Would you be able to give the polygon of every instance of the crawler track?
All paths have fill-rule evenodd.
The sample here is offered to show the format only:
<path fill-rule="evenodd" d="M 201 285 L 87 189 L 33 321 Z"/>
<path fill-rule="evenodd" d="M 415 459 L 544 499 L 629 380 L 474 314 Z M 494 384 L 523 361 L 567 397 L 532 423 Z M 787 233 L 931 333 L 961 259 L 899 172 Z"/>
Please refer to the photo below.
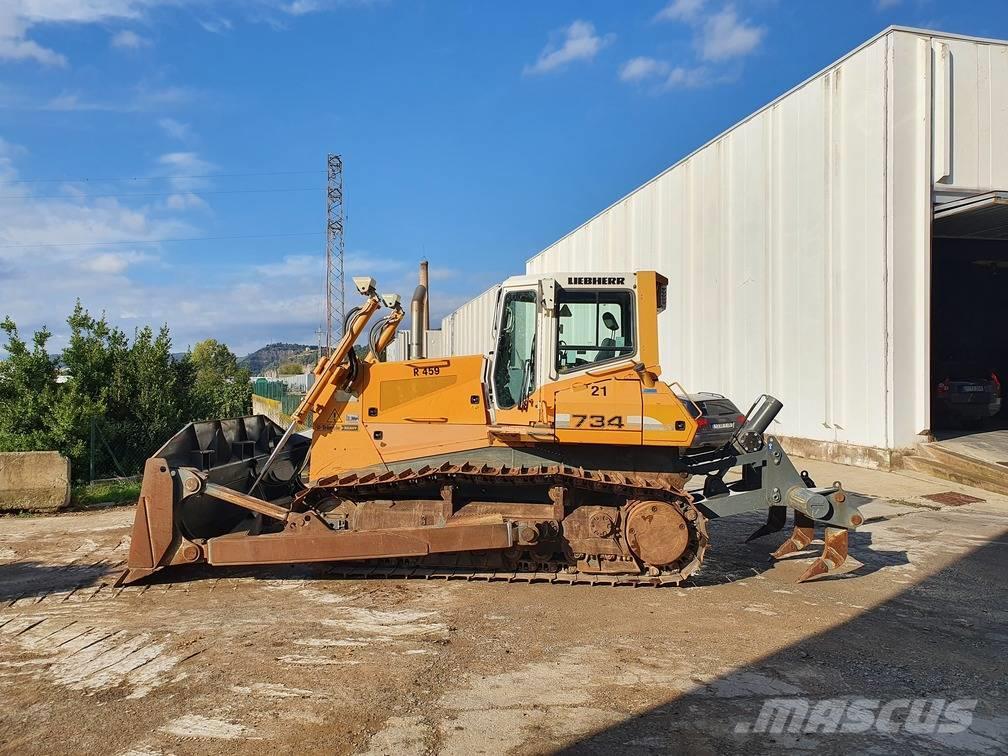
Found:
<path fill-rule="evenodd" d="M 487 553 L 485 564 L 480 565 L 478 555 L 430 557 L 424 560 L 384 560 L 366 563 L 333 563 L 329 569 L 333 573 L 347 577 L 415 578 L 499 582 L 545 583 L 575 585 L 646 586 L 678 585 L 699 569 L 708 545 L 706 519 L 692 503 L 692 498 L 684 487 L 689 476 L 676 473 L 644 473 L 576 468 L 569 466 L 525 466 L 517 467 L 446 463 L 437 467 L 425 466 L 416 469 L 337 476 L 322 479 L 295 498 L 295 505 L 313 508 L 338 499 L 360 504 L 380 500 L 422 500 L 436 492 L 457 487 L 502 492 L 519 488 L 540 490 L 541 501 L 555 501 L 554 492 L 562 490 L 569 501 L 590 498 L 593 502 L 604 501 L 615 509 L 631 501 L 645 500 L 673 503 L 683 514 L 690 529 L 689 544 L 685 553 L 674 565 L 662 569 L 642 567 L 641 574 L 618 574 L 580 571 L 567 561 L 519 559 L 514 569 L 490 567 L 496 555 Z M 516 503 L 501 498 L 498 511 L 506 516 L 508 507 Z M 561 503 L 557 519 L 573 510 Z"/>

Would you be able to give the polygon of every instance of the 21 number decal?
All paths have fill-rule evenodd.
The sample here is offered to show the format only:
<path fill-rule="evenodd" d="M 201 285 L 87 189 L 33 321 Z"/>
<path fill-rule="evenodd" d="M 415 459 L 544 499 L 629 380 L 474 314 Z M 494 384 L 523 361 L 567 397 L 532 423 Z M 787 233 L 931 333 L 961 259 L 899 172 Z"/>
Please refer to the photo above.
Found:
<path fill-rule="evenodd" d="M 615 416 L 607 417 L 603 415 L 587 415 L 575 414 L 571 416 L 574 421 L 574 428 L 588 427 L 594 429 L 600 429 L 611 428 L 620 429 L 624 428 L 624 418 L 621 416 Z"/>

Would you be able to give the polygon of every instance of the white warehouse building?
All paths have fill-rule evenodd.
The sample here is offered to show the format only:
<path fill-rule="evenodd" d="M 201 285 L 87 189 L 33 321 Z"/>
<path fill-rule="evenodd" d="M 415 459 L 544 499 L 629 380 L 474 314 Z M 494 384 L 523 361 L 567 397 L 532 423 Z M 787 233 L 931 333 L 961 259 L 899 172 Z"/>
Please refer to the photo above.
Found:
<path fill-rule="evenodd" d="M 668 305 L 660 320 L 662 376 L 695 391 L 715 391 L 731 397 L 743 410 L 763 391 L 779 397 L 786 404 L 773 431 L 805 455 L 889 468 L 902 452 L 932 435 L 931 391 L 946 358 L 982 358 L 1003 367 L 1008 359 L 1008 253 L 1008 145 L 1008 43 L 892 26 L 707 143 L 527 261 L 525 273 L 596 272 L 655 269 L 669 278 Z M 447 317 L 442 324 L 443 356 L 489 350 L 496 291 L 492 288 Z"/>

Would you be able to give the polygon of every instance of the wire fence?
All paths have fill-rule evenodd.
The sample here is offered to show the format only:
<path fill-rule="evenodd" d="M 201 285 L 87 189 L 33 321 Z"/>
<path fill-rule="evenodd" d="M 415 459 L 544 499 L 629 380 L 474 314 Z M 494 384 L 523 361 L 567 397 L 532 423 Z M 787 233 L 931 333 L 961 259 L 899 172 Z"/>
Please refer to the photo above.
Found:
<path fill-rule="evenodd" d="M 87 468 L 86 475 L 78 473 L 77 477 L 83 482 L 92 483 L 114 480 L 138 480 L 143 471 L 145 461 L 157 451 L 177 429 L 173 429 L 166 434 L 135 423 L 114 423 L 101 418 L 92 418 L 87 451 Z"/>

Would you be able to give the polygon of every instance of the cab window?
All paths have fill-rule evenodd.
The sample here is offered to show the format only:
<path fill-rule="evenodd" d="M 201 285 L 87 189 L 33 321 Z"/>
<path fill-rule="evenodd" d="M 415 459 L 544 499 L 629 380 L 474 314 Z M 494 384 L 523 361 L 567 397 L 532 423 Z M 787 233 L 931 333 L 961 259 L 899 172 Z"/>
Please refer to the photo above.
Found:
<path fill-rule="evenodd" d="M 537 293 L 531 290 L 506 293 L 504 302 L 494 364 L 493 386 L 496 404 L 501 409 L 513 408 L 525 399 L 534 388 L 534 361 L 537 303 Z"/>
<path fill-rule="evenodd" d="M 633 328 L 632 293 L 627 291 L 590 291 L 564 290 L 557 295 L 558 316 L 557 321 L 558 334 L 557 371 L 563 373 L 582 369 L 587 366 L 629 356 L 635 353 Z"/>

